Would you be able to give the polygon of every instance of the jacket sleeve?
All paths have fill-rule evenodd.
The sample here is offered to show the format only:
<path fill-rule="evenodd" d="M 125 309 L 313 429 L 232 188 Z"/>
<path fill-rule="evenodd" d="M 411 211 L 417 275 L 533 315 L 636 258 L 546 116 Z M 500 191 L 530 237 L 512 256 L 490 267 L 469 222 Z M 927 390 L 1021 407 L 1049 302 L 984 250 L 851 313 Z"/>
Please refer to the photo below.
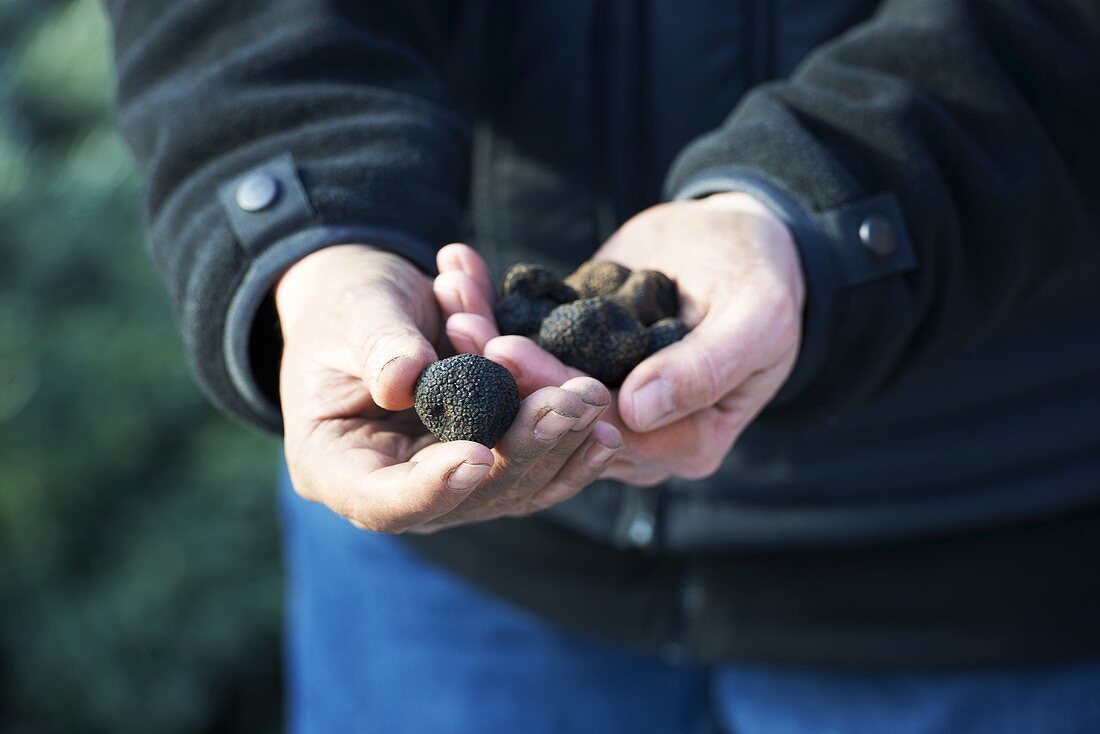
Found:
<path fill-rule="evenodd" d="M 807 280 L 807 305 L 800 358 L 771 415 L 797 418 L 833 414 L 872 395 L 925 360 L 963 349 L 981 338 L 1044 289 L 1057 288 L 1062 278 L 1100 266 L 1100 10 L 1094 0 L 887 0 L 873 17 L 815 51 L 786 79 L 764 84 L 748 94 L 721 127 L 692 142 L 681 152 L 666 181 L 669 197 L 684 198 L 737 189 L 755 193 L 785 219 L 795 233 Z"/>
<path fill-rule="evenodd" d="M 146 175 L 146 221 L 149 249 L 171 293 L 192 364 L 201 384 L 216 403 L 241 418 L 272 431 L 280 430 L 276 377 L 281 347 L 270 292 L 275 281 L 288 266 L 313 250 L 337 243 L 364 242 L 391 249 L 431 272 L 437 246 L 456 237 L 468 135 L 465 122 L 455 113 L 437 69 L 442 41 L 438 7 L 430 0 L 264 0 L 107 0 L 115 32 L 119 126 Z"/>

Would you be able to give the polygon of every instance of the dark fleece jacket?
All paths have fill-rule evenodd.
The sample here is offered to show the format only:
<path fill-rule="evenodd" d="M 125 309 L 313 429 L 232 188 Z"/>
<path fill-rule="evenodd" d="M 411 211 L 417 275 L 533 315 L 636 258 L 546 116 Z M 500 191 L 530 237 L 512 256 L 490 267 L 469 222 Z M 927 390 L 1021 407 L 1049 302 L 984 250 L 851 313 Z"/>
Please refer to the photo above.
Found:
<path fill-rule="evenodd" d="M 280 347 L 269 290 L 283 270 L 309 252 L 340 242 L 367 242 L 392 249 L 430 272 L 437 247 L 469 235 L 498 269 L 520 258 L 575 266 L 628 216 L 660 200 L 743 189 L 765 200 L 794 230 L 808 284 L 804 339 L 795 372 L 769 411 L 745 433 L 716 477 L 643 491 L 602 482 L 541 517 L 470 527 L 408 542 L 485 586 L 575 627 L 650 649 L 675 649 L 695 657 L 896 665 L 1002 664 L 1100 654 L 1100 591 L 1082 559 L 1100 553 L 1100 395 L 1100 8 L 1094 0 L 850 0 L 797 4 L 753 0 L 512 2 L 492 0 L 107 0 L 116 33 L 120 127 L 146 173 L 149 245 L 170 289 L 195 371 L 213 399 L 236 416 L 275 432 L 280 428 L 276 377 Z M 274 199 L 248 202 L 241 184 L 274 183 Z"/>

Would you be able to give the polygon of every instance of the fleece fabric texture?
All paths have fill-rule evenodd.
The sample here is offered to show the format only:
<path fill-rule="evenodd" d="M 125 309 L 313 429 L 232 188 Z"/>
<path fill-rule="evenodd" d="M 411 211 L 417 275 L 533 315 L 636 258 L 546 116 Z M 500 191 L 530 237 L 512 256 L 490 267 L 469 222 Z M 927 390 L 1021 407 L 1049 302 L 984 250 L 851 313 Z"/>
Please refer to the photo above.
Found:
<path fill-rule="evenodd" d="M 900 201 L 917 254 L 915 271 L 842 290 L 821 271 L 808 271 L 810 287 L 832 292 L 826 352 L 800 405 L 839 405 L 867 399 L 903 374 L 983 340 L 1015 308 L 1083 270 L 1095 273 L 1100 262 L 1100 134 L 1100 6 L 1087 2 L 1006 2 L 1002 0 L 893 0 L 884 4 L 871 19 L 811 53 L 789 78 L 754 88 L 722 126 L 687 147 L 673 166 L 668 185 L 673 192 L 701 172 L 726 166 L 745 168 L 776 182 L 812 213 L 834 209 L 879 191 L 892 192 Z"/>
<path fill-rule="evenodd" d="M 896 666 L 996 664 L 1100 653 L 1090 620 L 1100 617 L 1100 596 L 1075 573 L 1035 573 L 1067 556 L 1060 523 L 1093 528 L 1074 539 L 1100 535 L 1100 298 L 1100 8 L 1091 0 L 846 0 L 812 4 L 760 0 L 504 2 L 493 0 L 270 0 L 107 0 L 116 33 L 120 127 L 146 174 L 149 248 L 170 289 L 196 375 L 213 400 L 241 419 L 277 432 L 279 337 L 268 292 L 283 269 L 308 252 L 352 238 L 389 248 L 430 271 L 435 249 L 456 238 L 472 240 L 498 274 L 517 260 L 533 260 L 567 271 L 584 260 L 628 217 L 664 199 L 748 190 L 772 206 L 795 232 L 808 287 L 804 342 L 794 374 L 774 405 L 744 434 L 715 477 L 641 490 L 603 481 L 541 516 L 408 540 L 424 554 L 499 593 L 575 627 L 654 650 L 671 645 L 687 656 Z M 232 226 L 232 198 L 218 193 L 250 172 L 274 171 L 289 156 L 307 199 L 292 231 L 244 242 Z M 1037 565 L 1016 579 L 1009 560 L 983 575 L 1007 548 L 1024 548 Z M 965 559 L 949 574 L 928 573 L 914 558 Z M 583 583 L 596 567 L 628 570 L 598 590 Z M 919 599 L 930 601 L 928 635 L 911 635 Z M 621 616 L 608 608 L 636 593 L 646 613 Z M 1066 616 L 1019 599 L 1066 599 Z M 887 232 L 892 246 L 875 254 L 866 232 Z M 538 572 L 553 558 L 554 594 Z M 837 561 L 822 584 L 819 552 Z"/>
<path fill-rule="evenodd" d="M 352 226 L 379 230 L 372 244 L 389 246 L 388 230 L 396 230 L 423 247 L 402 246 L 401 250 L 424 268 L 434 268 L 434 249 L 459 235 L 459 195 L 469 140 L 468 125 L 453 111 L 449 92 L 430 68 L 440 62 L 440 29 L 428 3 L 327 3 L 284 0 L 263 3 L 192 0 L 171 3 L 124 0 L 107 4 L 114 23 L 118 74 L 119 125 L 147 174 L 146 204 L 149 248 L 173 298 L 195 374 L 216 403 L 242 418 L 276 431 L 279 422 L 245 399 L 228 374 L 224 344 L 229 305 L 252 260 L 234 238 L 217 197 L 218 187 L 238 174 L 288 151 L 292 153 L 315 214 L 305 226 Z M 260 314 L 254 363 L 263 365 L 259 379 L 271 386 L 280 354 L 270 309 Z M 316 240 L 313 249 L 339 243 Z"/>

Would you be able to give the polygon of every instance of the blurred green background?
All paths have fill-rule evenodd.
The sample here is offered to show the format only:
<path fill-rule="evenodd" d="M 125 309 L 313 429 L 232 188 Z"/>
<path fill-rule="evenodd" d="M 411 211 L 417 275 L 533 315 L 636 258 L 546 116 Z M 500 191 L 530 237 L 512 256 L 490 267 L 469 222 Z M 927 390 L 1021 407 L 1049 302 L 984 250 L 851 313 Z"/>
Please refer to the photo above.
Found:
<path fill-rule="evenodd" d="M 165 295 L 142 248 L 139 209 L 140 181 L 112 125 L 110 33 L 98 0 L 0 0 L 0 732 L 115 732 L 268 731 L 281 726 L 279 679 L 280 576 L 273 487 L 278 445 L 274 440 L 233 424 L 207 405 L 190 379 Z"/>

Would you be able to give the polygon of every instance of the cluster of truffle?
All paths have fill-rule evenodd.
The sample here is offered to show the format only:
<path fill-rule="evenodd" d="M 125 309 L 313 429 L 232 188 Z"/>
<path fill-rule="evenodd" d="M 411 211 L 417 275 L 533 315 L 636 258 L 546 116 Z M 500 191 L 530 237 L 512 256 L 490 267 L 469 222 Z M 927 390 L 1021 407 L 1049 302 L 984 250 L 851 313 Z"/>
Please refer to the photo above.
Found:
<path fill-rule="evenodd" d="M 680 304 L 675 284 L 660 272 L 644 270 L 635 272 L 610 261 L 589 261 L 562 282 L 552 271 L 537 265 L 517 264 L 506 274 L 495 315 L 501 333 L 528 336 L 565 363 L 586 372 L 610 386 L 617 386 L 636 364 L 650 354 L 681 339 L 687 330 L 676 316 Z M 415 391 L 415 410 L 423 423 L 440 441 L 471 440 L 492 447 L 503 437 L 518 413 L 521 395 L 508 369 L 479 355 L 463 354 L 432 363 L 419 377 Z"/>
<path fill-rule="evenodd" d="M 687 330 L 678 318 L 679 299 L 675 283 L 662 273 L 650 270 L 633 271 L 612 261 L 588 261 L 563 281 L 549 269 L 537 265 L 521 264 L 513 266 L 505 276 L 495 315 L 501 334 L 516 334 L 532 338 L 542 347 L 566 364 L 576 367 L 612 387 L 618 386 L 633 367 L 650 354 L 679 340 Z"/>

